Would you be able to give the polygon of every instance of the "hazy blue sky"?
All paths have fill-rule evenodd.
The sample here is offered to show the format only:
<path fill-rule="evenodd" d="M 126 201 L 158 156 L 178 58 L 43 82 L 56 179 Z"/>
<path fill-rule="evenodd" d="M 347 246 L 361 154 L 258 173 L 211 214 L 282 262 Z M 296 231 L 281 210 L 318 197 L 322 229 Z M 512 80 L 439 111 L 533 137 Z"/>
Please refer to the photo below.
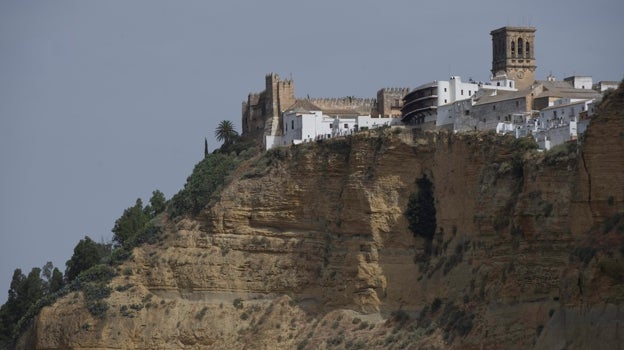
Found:
<path fill-rule="evenodd" d="M 297 96 L 327 97 L 346 96 L 374 97 L 379 88 L 390 86 L 413 87 L 432 80 L 443 80 L 452 75 L 488 80 L 491 61 L 491 30 L 507 25 L 531 25 L 537 27 L 535 50 L 538 68 L 537 77 L 542 79 L 551 72 L 560 79 L 573 74 L 593 76 L 594 80 L 619 80 L 624 77 L 623 4 L 622 0 L 566 1 L 497 1 L 327 0 L 303 1 L 170 1 L 148 0 L 116 1 L 56 1 L 0 0 L 0 303 L 5 301 L 13 269 L 20 267 L 25 273 L 49 260 L 63 270 L 78 240 L 87 235 L 96 240 L 109 240 L 114 222 L 139 196 L 146 201 L 154 189 L 160 189 L 169 198 L 181 188 L 196 162 L 203 158 L 203 137 L 208 137 L 211 150 L 219 146 L 212 136 L 219 120 L 230 119 L 240 128 L 241 103 L 249 93 L 262 91 L 266 72 L 294 78 Z"/>

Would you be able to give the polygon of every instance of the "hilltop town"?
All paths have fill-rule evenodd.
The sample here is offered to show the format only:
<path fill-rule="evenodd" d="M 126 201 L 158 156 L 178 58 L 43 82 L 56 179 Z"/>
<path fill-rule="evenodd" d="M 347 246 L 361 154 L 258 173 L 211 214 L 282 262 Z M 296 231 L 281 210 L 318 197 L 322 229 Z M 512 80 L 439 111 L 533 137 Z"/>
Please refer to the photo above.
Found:
<path fill-rule="evenodd" d="M 492 31 L 492 64 L 490 81 L 462 81 L 461 76 L 452 76 L 447 80 L 439 80 L 421 84 L 413 89 L 405 87 L 383 88 L 378 91 L 376 98 L 356 98 L 351 96 L 339 98 L 296 98 L 293 79 L 283 80 L 276 73 L 267 74 L 264 91 L 250 94 L 242 106 L 242 133 L 262 143 L 265 149 L 348 135 L 360 131 L 384 126 L 401 127 L 422 130 L 443 130 L 459 132 L 494 130 L 499 134 L 514 134 L 517 138 L 532 135 L 540 149 L 546 150 L 563 143 L 577 140 L 585 131 L 594 113 L 594 107 L 605 91 L 617 88 L 618 81 L 602 81 L 594 83 L 591 76 L 569 76 L 560 81 L 550 74 L 545 80 L 536 80 L 535 37 L 536 27 L 511 27 L 507 26 Z"/>

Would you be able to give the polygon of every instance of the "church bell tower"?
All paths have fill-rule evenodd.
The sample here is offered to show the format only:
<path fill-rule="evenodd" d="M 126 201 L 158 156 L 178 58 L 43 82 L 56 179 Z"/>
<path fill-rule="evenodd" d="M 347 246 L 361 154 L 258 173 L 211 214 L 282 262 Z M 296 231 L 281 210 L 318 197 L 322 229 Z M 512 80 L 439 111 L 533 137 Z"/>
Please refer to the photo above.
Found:
<path fill-rule="evenodd" d="M 534 43 L 536 27 L 511 27 L 507 26 L 491 31 L 493 54 L 492 69 L 491 71 L 494 77 L 500 76 L 506 74 L 507 78 L 514 80 L 516 88 L 520 90 L 529 87 L 535 80 L 535 69 L 536 69 L 534 52 L 535 48 Z"/>

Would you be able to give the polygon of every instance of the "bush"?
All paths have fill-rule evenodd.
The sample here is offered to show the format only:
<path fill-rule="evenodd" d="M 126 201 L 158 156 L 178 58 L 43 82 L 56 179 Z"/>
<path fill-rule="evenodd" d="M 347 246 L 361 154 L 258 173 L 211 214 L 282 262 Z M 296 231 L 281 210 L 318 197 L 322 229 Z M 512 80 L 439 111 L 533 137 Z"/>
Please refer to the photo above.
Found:
<path fill-rule="evenodd" d="M 128 248 L 132 248 L 144 244 L 153 244 L 157 243 L 160 238 L 162 232 L 162 228 L 160 226 L 156 226 L 148 223 L 140 230 L 128 240 L 127 245 Z"/>
<path fill-rule="evenodd" d="M 100 318 L 104 318 L 108 309 L 109 309 L 109 306 L 107 302 L 102 300 L 96 300 L 98 301 L 89 302 L 87 303 L 87 307 L 90 313 L 94 316 Z"/>
<path fill-rule="evenodd" d="M 84 291 L 85 297 L 88 302 L 94 300 L 104 299 L 109 297 L 111 293 L 111 288 L 104 284 L 87 283 L 89 284 L 85 284 Z"/>
<path fill-rule="evenodd" d="M 459 308 L 452 303 L 446 305 L 442 315 L 439 320 L 440 325 L 444 331 L 446 339 L 452 340 L 454 334 L 464 337 L 472 330 L 474 315 L 467 314 L 465 311 Z"/>
<path fill-rule="evenodd" d="M 309 340 L 305 339 L 304 340 L 300 342 L 297 346 L 297 350 L 301 350 L 305 349 L 308 343 L 308 341 Z"/>
<path fill-rule="evenodd" d="M 562 162 L 568 162 L 576 159 L 577 155 L 577 151 L 578 147 L 576 142 L 570 142 L 559 145 L 553 147 L 545 153 L 545 157 L 544 159 L 545 163 L 551 165 Z"/>
<path fill-rule="evenodd" d="M 409 320 L 410 318 L 409 314 L 406 312 L 402 310 L 399 310 L 392 312 L 391 315 L 394 320 L 395 321 L 401 324 L 403 324 Z"/>
<path fill-rule="evenodd" d="M 177 217 L 183 215 L 197 215 L 210 202 L 212 198 L 218 194 L 220 188 L 226 181 L 228 175 L 239 165 L 241 161 L 250 156 L 247 152 L 242 152 L 240 158 L 234 153 L 215 153 L 211 154 L 206 157 L 196 165 L 192 173 L 188 178 L 184 188 L 171 199 L 170 213 L 172 217 Z"/>
<path fill-rule="evenodd" d="M 128 283 L 124 285 L 120 285 L 115 288 L 115 290 L 119 292 L 123 292 L 130 289 L 130 288 L 134 287 L 134 284 L 130 283 Z"/>
<path fill-rule="evenodd" d="M 103 264 L 98 264 L 85 271 L 82 272 L 78 277 L 82 283 L 91 282 L 95 282 L 106 283 L 110 281 L 116 274 L 115 270 L 111 267 Z"/>
<path fill-rule="evenodd" d="M 242 309 L 243 307 L 243 303 L 241 299 L 239 298 L 235 298 L 233 302 L 233 306 L 237 309 Z"/>
<path fill-rule="evenodd" d="M 67 281 L 70 282 L 74 280 L 78 275 L 94 266 L 103 262 L 104 258 L 110 254 L 110 245 L 97 243 L 87 236 L 85 238 L 79 241 L 79 243 L 75 246 L 72 257 L 66 263 L 67 268 L 65 274 Z"/>

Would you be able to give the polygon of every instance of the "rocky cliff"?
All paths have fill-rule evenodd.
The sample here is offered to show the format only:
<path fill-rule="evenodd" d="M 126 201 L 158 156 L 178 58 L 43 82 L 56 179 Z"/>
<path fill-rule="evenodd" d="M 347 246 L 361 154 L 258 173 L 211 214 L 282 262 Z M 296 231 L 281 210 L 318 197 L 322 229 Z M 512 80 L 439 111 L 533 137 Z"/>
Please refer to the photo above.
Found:
<path fill-rule="evenodd" d="M 73 292 L 41 311 L 30 330 L 20 339 L 19 348 L 58 349 L 294 349 L 356 348 L 559 349 L 616 348 L 624 343 L 624 95 L 621 88 L 604 103 L 600 115 L 594 119 L 578 150 L 573 145 L 545 154 L 530 149 L 525 141 L 483 133 L 467 134 L 421 133 L 398 129 L 356 134 L 346 138 L 273 150 L 251 159 L 238 168 L 216 202 L 194 217 L 173 220 L 163 216 L 164 235 L 160 243 L 138 247 L 111 283 L 112 292 L 106 301 L 109 308 L 101 319 L 86 311 L 83 292 Z M 411 232 L 404 214 L 411 193 L 418 191 L 415 180 L 425 175 L 432 181 L 437 228 L 431 241 Z"/>

